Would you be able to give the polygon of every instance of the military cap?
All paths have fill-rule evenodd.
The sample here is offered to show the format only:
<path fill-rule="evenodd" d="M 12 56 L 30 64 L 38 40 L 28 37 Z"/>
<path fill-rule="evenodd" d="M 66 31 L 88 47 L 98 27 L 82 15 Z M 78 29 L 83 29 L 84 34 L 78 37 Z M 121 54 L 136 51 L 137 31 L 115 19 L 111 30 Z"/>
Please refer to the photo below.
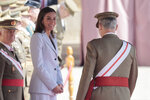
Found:
<path fill-rule="evenodd" d="M 14 19 L 5 19 L 7 20 L 0 21 L 0 28 L 12 29 L 16 30 L 17 29 L 16 26 L 18 21 Z"/>
<path fill-rule="evenodd" d="M 8 5 L 16 2 L 18 0 L 0 0 L 0 6 Z"/>
<path fill-rule="evenodd" d="M 26 6 L 27 6 L 35 8 L 40 8 L 41 6 L 41 4 L 39 2 L 35 1 L 28 1 L 23 5 Z"/>
<path fill-rule="evenodd" d="M 29 8 L 28 6 L 22 6 L 11 10 L 11 12 L 14 12 L 19 11 L 23 12 L 30 9 Z"/>
<path fill-rule="evenodd" d="M 24 4 L 28 1 L 26 0 L 19 0 L 15 3 L 18 5 L 20 5 L 24 6 Z"/>
<path fill-rule="evenodd" d="M 21 11 L 21 15 L 24 16 L 30 16 L 29 12 L 27 10 L 22 12 Z"/>
<path fill-rule="evenodd" d="M 17 19 L 15 20 L 21 21 L 21 11 L 18 11 L 14 12 L 10 12 L 10 17 L 13 19 Z"/>
<path fill-rule="evenodd" d="M 10 9 L 19 7 L 20 6 L 15 3 L 9 5 Z"/>
<path fill-rule="evenodd" d="M 71 15 L 74 15 L 75 12 L 79 12 L 80 10 L 77 6 L 77 4 L 73 1 L 75 0 L 65 0 L 65 5 L 68 9 Z"/>
<path fill-rule="evenodd" d="M 10 10 L 9 8 L 7 9 L 6 9 L 0 12 L 0 17 L 2 17 L 9 14 Z"/>
<path fill-rule="evenodd" d="M 115 12 L 101 12 L 103 13 L 99 13 L 95 15 L 95 18 L 99 19 L 98 20 L 97 24 L 96 22 L 96 26 L 98 29 L 99 20 L 106 18 L 115 18 L 116 19 L 119 15 Z"/>

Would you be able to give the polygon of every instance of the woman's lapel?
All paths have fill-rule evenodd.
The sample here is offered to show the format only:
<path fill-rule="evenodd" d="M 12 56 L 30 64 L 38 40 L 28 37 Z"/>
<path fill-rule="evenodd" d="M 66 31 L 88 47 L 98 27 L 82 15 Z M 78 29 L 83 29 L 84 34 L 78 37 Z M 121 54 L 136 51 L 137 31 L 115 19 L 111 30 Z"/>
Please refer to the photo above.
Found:
<path fill-rule="evenodd" d="M 54 47 L 53 44 L 52 44 L 50 39 L 45 32 L 43 33 L 44 37 L 44 41 L 48 44 L 46 45 L 50 45 L 49 46 L 56 54 L 57 56 L 57 52 Z"/>

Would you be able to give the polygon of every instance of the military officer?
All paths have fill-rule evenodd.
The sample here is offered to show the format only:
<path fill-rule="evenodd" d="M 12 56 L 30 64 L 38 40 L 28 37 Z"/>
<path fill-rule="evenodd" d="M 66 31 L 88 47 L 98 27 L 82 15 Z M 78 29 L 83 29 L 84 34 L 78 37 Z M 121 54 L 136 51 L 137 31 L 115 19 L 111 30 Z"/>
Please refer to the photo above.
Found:
<path fill-rule="evenodd" d="M 1 4 L 0 2 L 0 4 L 2 9 L 2 13 L 0 14 L 1 16 L 0 20 L 1 18 L 1 20 L 10 19 L 14 19 L 15 18 L 17 20 L 21 20 L 21 12 L 15 9 L 19 7 L 16 3 L 17 0 L 12 2 L 8 0 L 6 0 L 6 1 Z M 11 45 L 14 50 L 14 51 L 21 62 L 21 63 L 24 68 L 25 64 L 25 52 L 21 44 L 22 40 L 21 42 L 16 34 L 16 37 L 14 41 Z M 17 31 L 14 33 L 18 33 L 18 29 Z"/>
<path fill-rule="evenodd" d="M 130 43 L 120 39 L 119 38 L 115 32 L 117 28 L 118 27 L 116 18 L 118 17 L 118 14 L 114 12 L 104 12 L 102 13 L 96 14 L 96 16 L 95 16 L 98 20 L 96 26 L 98 29 L 102 38 L 95 39 L 91 41 L 87 44 L 87 49 L 86 60 L 84 65 L 82 74 L 80 82 L 76 100 L 130 100 L 130 98 L 133 92 L 136 83 L 138 70 L 137 67 L 136 57 L 135 48 Z"/>
<path fill-rule="evenodd" d="M 23 35 L 23 33 L 18 30 L 17 29 L 16 34 L 15 40 L 12 44 L 12 46 L 19 59 L 20 60 L 23 67 L 24 68 L 26 63 L 25 50 L 23 47 L 22 43 L 24 42 L 22 42 L 24 39 L 21 40 L 20 35 Z M 21 18 L 21 11 L 17 11 L 13 12 L 10 12 L 11 19 L 12 18 L 19 20 L 18 27 L 21 23 L 20 24 Z M 14 9 L 18 6 L 16 5 L 9 5 L 10 9 L 14 8 Z"/>
<path fill-rule="evenodd" d="M 24 100 L 23 87 L 23 76 L 22 67 L 18 58 L 13 51 L 12 47 L 11 46 L 12 43 L 15 39 L 15 34 L 17 22 L 17 20 L 11 19 L 6 19 L 2 21 L 0 21 L 0 100 Z"/>
<path fill-rule="evenodd" d="M 75 2 L 72 0 L 66 0 L 62 2 L 61 2 L 57 5 L 53 5 L 49 7 L 53 7 L 51 8 L 55 9 L 56 13 L 56 26 L 54 30 L 54 31 L 57 35 L 56 34 L 57 38 L 57 43 L 59 52 L 59 56 L 61 59 L 62 47 L 62 43 L 64 36 L 64 34 L 66 29 L 65 20 L 63 20 L 71 15 L 72 16 L 76 13 L 74 12 L 79 12 L 80 10 L 77 6 Z"/>
<path fill-rule="evenodd" d="M 29 12 L 28 10 L 30 17 L 28 22 L 28 26 L 26 28 L 28 32 L 32 35 L 34 32 L 35 28 L 35 24 L 40 10 L 41 4 L 39 2 L 35 1 L 28 1 L 23 5 L 25 6 L 29 6 Z"/>

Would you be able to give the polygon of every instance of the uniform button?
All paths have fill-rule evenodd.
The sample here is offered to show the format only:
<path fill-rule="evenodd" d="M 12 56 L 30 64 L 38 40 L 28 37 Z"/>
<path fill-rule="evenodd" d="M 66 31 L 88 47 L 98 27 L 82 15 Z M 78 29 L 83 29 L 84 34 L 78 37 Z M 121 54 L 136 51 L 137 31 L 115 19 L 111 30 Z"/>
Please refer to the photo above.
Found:
<path fill-rule="evenodd" d="M 12 70 L 13 73 L 15 71 L 15 67 L 13 65 Z"/>
<path fill-rule="evenodd" d="M 53 59 L 56 60 L 56 59 L 57 58 Z"/>
<path fill-rule="evenodd" d="M 9 94 L 11 91 L 12 90 L 8 90 Z"/>
<path fill-rule="evenodd" d="M 53 69 L 56 70 L 56 68 Z"/>

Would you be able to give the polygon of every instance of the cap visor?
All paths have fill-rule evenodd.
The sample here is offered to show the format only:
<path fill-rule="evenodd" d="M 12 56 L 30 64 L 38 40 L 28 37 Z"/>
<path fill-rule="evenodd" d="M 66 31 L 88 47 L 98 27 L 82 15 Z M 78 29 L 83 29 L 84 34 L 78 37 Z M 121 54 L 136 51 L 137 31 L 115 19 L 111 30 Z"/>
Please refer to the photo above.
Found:
<path fill-rule="evenodd" d="M 11 27 L 8 28 L 8 27 L 4 29 L 6 29 L 17 30 L 19 29 Z"/>

